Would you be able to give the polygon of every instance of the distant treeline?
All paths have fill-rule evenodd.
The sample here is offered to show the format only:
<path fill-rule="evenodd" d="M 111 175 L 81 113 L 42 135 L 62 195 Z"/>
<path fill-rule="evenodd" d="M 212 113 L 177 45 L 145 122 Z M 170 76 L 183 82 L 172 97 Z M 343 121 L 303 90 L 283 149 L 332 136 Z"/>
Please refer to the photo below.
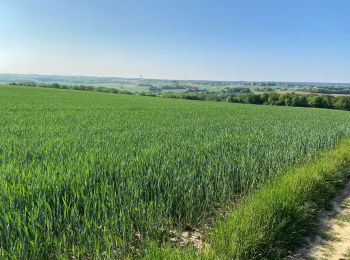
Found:
<path fill-rule="evenodd" d="M 149 90 L 150 92 L 159 93 L 163 91 L 164 90 L 186 90 L 187 92 L 191 92 L 199 90 L 198 89 L 198 87 L 195 87 L 187 85 L 166 85 L 159 87 L 158 87 L 151 85 L 149 88 Z M 141 85 L 140 83 L 139 86 Z"/>
<path fill-rule="evenodd" d="M 268 93 L 245 93 L 233 94 L 221 93 L 217 94 L 213 93 L 207 94 L 197 94 L 181 93 L 177 94 L 173 93 L 158 94 L 162 97 L 186 99 L 195 100 L 218 101 L 225 101 L 229 103 L 234 103 L 255 104 L 264 105 L 287 106 L 302 107 L 325 108 L 331 109 L 350 110 L 350 96 L 335 96 L 323 95 L 311 94 L 305 95 L 293 93 L 287 93 L 281 94 L 274 92 Z"/>
<path fill-rule="evenodd" d="M 187 92 L 207 93 L 205 94 L 211 93 L 206 89 L 200 89 L 196 86 L 184 85 L 165 85 L 160 87 L 156 87 L 152 85 L 149 88 L 149 92 L 158 93 L 162 92 L 164 90 L 186 90 L 185 93 Z M 246 87 L 235 87 L 233 88 L 229 87 L 225 87 L 219 92 L 226 93 L 251 93 L 251 92 L 250 88 Z M 139 84 L 139 86 L 147 86 L 149 85 L 143 84 Z M 216 93 L 218 92 L 213 92 Z"/>
<path fill-rule="evenodd" d="M 87 91 L 105 92 L 108 93 L 123 94 L 148 96 L 180 99 L 197 100 L 223 102 L 234 103 L 255 104 L 264 105 L 287 106 L 302 107 L 325 108 L 331 109 L 350 110 L 350 96 L 333 96 L 327 95 L 307 94 L 307 95 L 292 93 L 286 93 L 280 94 L 275 92 L 261 93 L 245 93 L 239 92 L 235 93 L 225 92 L 185 93 L 146 93 L 148 92 L 135 93 L 123 90 L 119 90 L 111 88 L 89 86 L 85 85 L 73 86 L 57 84 L 59 83 L 46 84 L 31 82 L 26 82 L 24 83 L 10 83 L 10 85 L 21 86 L 39 87 L 63 89 L 67 89 Z"/>
<path fill-rule="evenodd" d="M 254 94 L 242 95 L 244 94 L 232 96 L 227 97 L 227 102 L 238 103 L 261 104 L 267 105 L 286 106 L 303 107 L 324 108 L 333 109 L 350 110 L 350 96 L 334 96 L 324 95 L 310 94 L 306 95 L 293 93 L 285 93 L 281 94 L 274 92 L 268 93 Z"/>
<path fill-rule="evenodd" d="M 272 82 L 268 81 L 270 82 L 247 82 L 243 83 L 243 85 L 258 86 L 276 86 L 277 84 L 276 82 Z"/>
<path fill-rule="evenodd" d="M 299 91 L 302 91 L 315 93 L 328 94 L 350 94 L 350 88 L 348 87 L 313 87 L 311 88 L 304 88 Z"/>
<path fill-rule="evenodd" d="M 91 91 L 102 92 L 120 94 L 132 94 L 134 93 L 128 91 L 115 89 L 114 88 L 98 87 L 93 86 L 89 85 L 67 85 L 56 83 L 48 83 L 50 84 L 31 82 L 23 82 L 17 83 L 13 82 L 8 85 L 20 86 L 39 87 L 47 88 L 66 89 L 78 90 L 87 91 Z"/>
<path fill-rule="evenodd" d="M 240 93 L 251 93 L 251 89 L 246 87 L 236 87 L 232 88 L 228 87 L 225 87 L 223 91 L 225 93 L 231 93 L 235 94 Z"/>

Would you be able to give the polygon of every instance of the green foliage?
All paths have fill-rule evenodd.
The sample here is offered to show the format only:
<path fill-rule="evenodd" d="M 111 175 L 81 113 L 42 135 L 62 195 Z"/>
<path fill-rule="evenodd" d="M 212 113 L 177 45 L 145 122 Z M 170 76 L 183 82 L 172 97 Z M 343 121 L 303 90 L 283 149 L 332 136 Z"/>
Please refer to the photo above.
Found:
<path fill-rule="evenodd" d="M 350 94 L 350 90 L 349 86 L 344 87 L 336 86 L 313 86 L 311 87 L 306 87 L 302 89 L 299 90 L 301 91 L 305 91 L 314 93 L 329 94 Z"/>
<path fill-rule="evenodd" d="M 226 100 L 227 103 L 233 103 L 233 97 L 231 95 L 227 97 Z"/>
<path fill-rule="evenodd" d="M 87 91 L 91 91 L 102 92 L 111 93 L 128 94 L 132 94 L 131 92 L 119 90 L 111 88 L 101 87 L 96 87 L 89 85 L 67 85 L 56 83 L 46 84 L 42 83 L 28 82 L 24 82 L 16 83 L 15 82 L 8 84 L 11 86 L 18 86 L 37 87 L 46 88 L 65 89 L 76 90 Z"/>
<path fill-rule="evenodd" d="M 218 224 L 215 230 L 212 250 L 223 259 L 282 259 L 300 246 L 304 245 L 305 237 L 315 232 L 317 227 L 319 212 L 327 207 L 330 199 L 334 196 L 341 186 L 350 176 L 350 141 L 348 140 L 335 149 L 326 153 L 315 162 L 291 170 L 282 177 L 275 180 L 247 198 L 229 213 L 228 219 Z"/>
<path fill-rule="evenodd" d="M 242 196 L 270 181 L 272 177 L 281 175 L 288 166 L 313 157 L 319 150 L 332 147 L 342 138 L 349 135 L 350 123 L 349 113 L 340 111 L 296 109 L 167 99 L 70 90 L 8 86 L 0 86 L 0 249 L 5 258 L 87 258 L 102 257 L 119 258 L 135 254 L 135 248 L 146 248 L 149 241 L 166 241 L 169 229 L 200 225 L 216 212 L 217 206 L 229 203 L 234 196 Z"/>
<path fill-rule="evenodd" d="M 209 92 L 205 90 L 200 90 L 196 87 L 186 86 L 180 85 L 178 82 L 173 85 L 158 87 L 151 85 L 149 85 L 149 93 L 142 92 L 138 94 L 144 96 L 157 96 L 169 98 L 223 102 L 234 103 L 259 104 L 283 106 L 324 108 L 346 110 L 350 110 L 350 96 L 337 96 L 317 95 L 313 94 L 309 95 L 303 95 L 292 93 L 279 94 L 275 92 L 255 93 L 251 93 L 250 88 L 232 88 L 226 87 L 221 93 L 215 92 Z M 80 90 L 124 94 L 133 94 L 132 92 L 117 90 L 117 89 L 102 87 L 96 87 L 88 85 L 78 85 L 74 86 L 58 84 L 59 83 L 46 84 L 31 82 L 23 82 L 17 83 L 13 82 L 13 83 L 8 84 L 12 86 L 22 86 L 37 87 Z M 162 90 L 177 89 L 184 89 L 187 87 L 186 93 L 162 93 Z M 148 86 L 147 84 L 139 84 L 139 86 Z"/>
<path fill-rule="evenodd" d="M 224 92 L 229 93 L 251 93 L 251 92 L 250 88 L 236 87 L 232 88 L 228 87 L 225 87 L 224 90 Z"/>
<path fill-rule="evenodd" d="M 233 97 L 233 101 L 237 103 L 260 104 L 272 105 L 283 106 L 308 107 L 337 109 L 344 110 L 350 110 L 350 96 L 337 96 L 317 95 L 313 94 L 309 95 L 303 95 L 292 93 L 287 93 L 281 94 L 273 92 L 269 93 L 265 93 L 257 94 L 253 93 L 249 94 L 238 94 Z"/>
<path fill-rule="evenodd" d="M 237 205 L 228 213 L 228 217 L 218 222 L 215 227 L 214 233 L 211 238 L 210 246 L 198 256 L 188 249 L 182 250 L 175 249 L 170 251 L 168 246 L 154 247 L 149 248 L 146 260 L 150 256 L 161 256 L 153 259 L 283 259 L 297 249 L 305 245 L 305 239 L 318 230 L 319 213 L 328 208 L 330 200 L 350 177 L 350 141 L 348 138 L 333 150 L 324 153 L 316 160 L 301 166 L 291 168 L 282 176 L 276 178 L 259 190 L 253 192 Z"/>
<path fill-rule="evenodd" d="M 149 91 L 152 92 L 156 92 L 157 93 L 162 91 L 163 90 L 159 88 L 154 86 L 150 86 L 152 87 L 149 87 Z"/>

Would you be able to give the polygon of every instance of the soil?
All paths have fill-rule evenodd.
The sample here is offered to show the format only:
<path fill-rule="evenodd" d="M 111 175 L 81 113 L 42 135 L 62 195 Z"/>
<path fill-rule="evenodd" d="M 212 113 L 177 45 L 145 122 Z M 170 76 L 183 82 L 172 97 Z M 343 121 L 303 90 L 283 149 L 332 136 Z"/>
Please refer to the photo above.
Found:
<path fill-rule="evenodd" d="M 309 243 L 296 255 L 289 259 L 325 259 L 329 260 L 350 259 L 350 183 L 348 183 L 343 192 L 330 202 L 332 203 L 333 210 L 324 214 L 321 219 L 322 227 L 321 234 L 312 239 L 309 239 Z"/>

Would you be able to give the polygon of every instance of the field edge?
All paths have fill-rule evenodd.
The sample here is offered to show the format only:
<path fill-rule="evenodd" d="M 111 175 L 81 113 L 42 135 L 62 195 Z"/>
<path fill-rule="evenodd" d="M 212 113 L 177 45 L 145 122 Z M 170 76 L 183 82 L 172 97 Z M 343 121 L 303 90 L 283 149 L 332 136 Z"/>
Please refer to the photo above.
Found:
<path fill-rule="evenodd" d="M 350 138 L 341 141 L 333 150 L 321 152 L 317 159 L 300 166 L 289 169 L 286 173 L 249 195 L 240 203 L 230 210 L 227 219 L 218 221 L 215 226 L 213 234 L 209 234 L 208 244 L 202 252 L 190 247 L 171 247 L 168 243 L 159 246 L 155 243 L 151 243 L 143 258 L 150 259 L 276 259 L 288 256 L 305 243 L 305 239 L 311 235 L 316 234 L 319 226 L 319 217 L 322 212 L 329 208 L 329 202 L 347 182 L 350 176 Z"/>

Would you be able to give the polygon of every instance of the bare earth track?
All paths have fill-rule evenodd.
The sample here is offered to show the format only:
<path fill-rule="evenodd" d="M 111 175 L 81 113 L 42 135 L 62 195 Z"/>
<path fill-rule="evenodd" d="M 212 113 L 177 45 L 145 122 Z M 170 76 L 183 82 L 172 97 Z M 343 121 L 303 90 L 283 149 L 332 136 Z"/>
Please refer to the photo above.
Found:
<path fill-rule="evenodd" d="M 329 260 L 350 259 L 350 183 L 348 183 L 343 192 L 332 201 L 333 210 L 327 213 L 326 216 L 321 219 L 323 227 L 323 232 L 312 241 L 311 240 L 310 246 L 303 248 L 300 253 L 291 259 L 325 259 Z"/>

